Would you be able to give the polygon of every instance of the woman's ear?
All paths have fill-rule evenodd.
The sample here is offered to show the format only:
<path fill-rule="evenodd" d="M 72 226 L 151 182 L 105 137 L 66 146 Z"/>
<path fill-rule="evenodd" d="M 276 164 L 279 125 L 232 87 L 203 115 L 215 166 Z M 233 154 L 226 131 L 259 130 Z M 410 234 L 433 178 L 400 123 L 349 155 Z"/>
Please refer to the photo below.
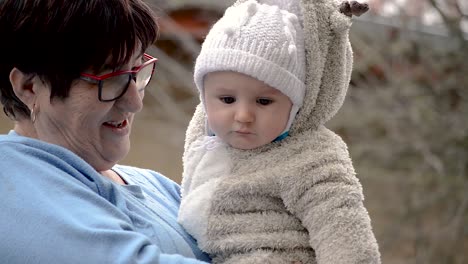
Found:
<path fill-rule="evenodd" d="M 15 67 L 11 71 L 9 77 L 11 85 L 12 85 L 13 91 L 18 98 L 27 106 L 28 106 L 31 110 L 36 100 L 36 90 L 34 86 L 35 75 L 31 74 L 27 74 L 21 71 Z"/>

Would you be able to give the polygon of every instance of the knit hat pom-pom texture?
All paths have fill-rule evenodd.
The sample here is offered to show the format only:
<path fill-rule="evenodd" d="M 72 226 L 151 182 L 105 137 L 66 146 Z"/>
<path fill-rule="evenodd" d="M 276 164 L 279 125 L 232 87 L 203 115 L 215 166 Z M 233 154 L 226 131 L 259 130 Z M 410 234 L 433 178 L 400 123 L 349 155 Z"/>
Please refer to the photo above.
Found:
<path fill-rule="evenodd" d="M 248 4 L 247 11 L 248 15 L 252 16 L 256 13 L 258 8 L 258 4 L 255 2 L 249 2 Z"/>

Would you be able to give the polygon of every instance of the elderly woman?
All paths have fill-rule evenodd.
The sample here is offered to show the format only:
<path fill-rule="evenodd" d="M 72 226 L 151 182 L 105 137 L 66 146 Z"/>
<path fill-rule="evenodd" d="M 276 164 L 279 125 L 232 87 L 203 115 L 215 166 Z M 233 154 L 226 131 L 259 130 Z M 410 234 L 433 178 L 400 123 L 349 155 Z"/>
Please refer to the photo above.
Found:
<path fill-rule="evenodd" d="M 156 59 L 143 52 L 155 41 L 158 29 L 153 15 L 149 8 L 139 0 L 0 0 L 0 33 L 3 37 L 0 43 L 0 98 L 5 113 L 15 121 L 14 129 L 7 134 L 0 136 L 0 263 L 200 263 L 208 258 L 197 247 L 195 242 L 176 222 L 180 198 L 179 185 L 153 171 L 116 165 L 128 153 L 130 146 L 129 136 L 135 113 L 141 111 L 145 89 L 155 69 Z"/>

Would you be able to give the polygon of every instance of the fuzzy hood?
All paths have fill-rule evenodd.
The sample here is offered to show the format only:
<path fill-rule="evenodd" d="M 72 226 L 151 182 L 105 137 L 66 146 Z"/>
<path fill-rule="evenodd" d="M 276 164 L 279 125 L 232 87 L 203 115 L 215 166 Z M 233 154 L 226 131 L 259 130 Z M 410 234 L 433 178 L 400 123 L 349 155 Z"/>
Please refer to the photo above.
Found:
<path fill-rule="evenodd" d="M 332 118 L 342 106 L 350 80 L 353 62 L 352 50 L 349 40 L 349 30 L 352 23 L 350 17 L 340 12 L 340 1 L 334 0 L 302 0 L 299 7 L 293 1 L 281 0 L 262 0 L 261 3 L 274 3 L 297 14 L 304 26 L 306 57 L 306 90 L 303 104 L 292 124 L 289 134 L 293 136 L 311 130 L 315 130 Z M 187 132 L 186 144 L 190 144 L 197 137 L 207 135 L 205 111 L 200 104 L 196 109 Z M 270 148 L 267 144 L 258 151 Z M 246 0 L 239 0 L 234 4 L 238 4 Z"/>

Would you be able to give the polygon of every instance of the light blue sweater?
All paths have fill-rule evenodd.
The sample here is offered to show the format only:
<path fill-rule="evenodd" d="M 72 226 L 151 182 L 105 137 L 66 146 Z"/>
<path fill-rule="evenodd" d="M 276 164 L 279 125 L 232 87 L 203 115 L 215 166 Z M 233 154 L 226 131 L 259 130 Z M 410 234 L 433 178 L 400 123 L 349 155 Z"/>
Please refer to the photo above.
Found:
<path fill-rule="evenodd" d="M 125 263 L 184 263 L 204 263 L 193 258 L 210 261 L 197 247 L 195 242 L 176 222 L 180 201 L 180 190 L 176 183 L 153 171 L 118 165 L 112 168 L 129 183 L 125 186 L 116 184 L 99 174 L 81 158 L 64 148 L 21 136 L 12 131 L 7 135 L 0 135 L 0 263 L 16 264 L 35 263 L 84 263 L 88 264 Z"/>

